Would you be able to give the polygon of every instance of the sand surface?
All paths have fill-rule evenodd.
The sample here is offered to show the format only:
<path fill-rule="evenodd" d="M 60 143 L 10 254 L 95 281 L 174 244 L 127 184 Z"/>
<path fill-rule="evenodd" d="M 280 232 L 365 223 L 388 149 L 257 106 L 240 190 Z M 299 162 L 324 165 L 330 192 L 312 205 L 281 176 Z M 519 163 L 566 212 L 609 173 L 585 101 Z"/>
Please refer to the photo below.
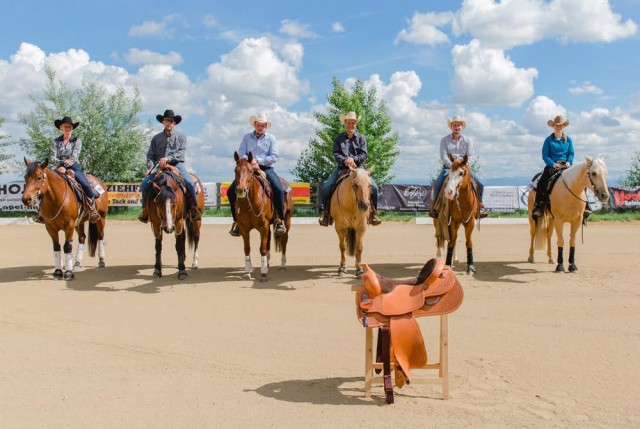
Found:
<path fill-rule="evenodd" d="M 165 238 L 164 279 L 151 278 L 155 244 L 149 228 L 133 221 L 112 221 L 107 225 L 106 269 L 97 269 L 97 261 L 87 255 L 73 282 L 54 281 L 51 243 L 42 225 L 0 225 L 0 428 L 182 428 L 243 427 L 552 427 L 640 427 L 640 224 L 590 224 L 584 231 L 585 242 L 577 245 L 578 274 L 556 274 L 543 253 L 537 251 L 535 264 L 526 263 L 529 241 L 527 225 L 484 225 L 474 234 L 477 275 L 468 277 L 463 263 L 454 267 L 466 291 L 463 306 L 449 317 L 451 398 L 443 402 L 437 386 L 415 385 L 396 390 L 396 404 L 386 406 L 381 386 L 374 386 L 372 400 L 363 400 L 364 329 L 356 322 L 352 285 L 359 283 L 354 277 L 336 278 L 339 251 L 334 230 L 312 225 L 293 225 L 286 273 L 272 268 L 268 284 L 242 280 L 243 255 L 242 240 L 227 235 L 228 225 L 203 225 L 199 270 L 178 282 L 173 237 Z M 388 222 L 366 232 L 364 258 L 377 272 L 394 277 L 414 276 L 425 261 L 436 255 L 432 226 Z M 419 319 L 432 361 L 437 359 L 437 317 Z M 253 264 L 259 268 L 259 255 L 254 247 Z"/>

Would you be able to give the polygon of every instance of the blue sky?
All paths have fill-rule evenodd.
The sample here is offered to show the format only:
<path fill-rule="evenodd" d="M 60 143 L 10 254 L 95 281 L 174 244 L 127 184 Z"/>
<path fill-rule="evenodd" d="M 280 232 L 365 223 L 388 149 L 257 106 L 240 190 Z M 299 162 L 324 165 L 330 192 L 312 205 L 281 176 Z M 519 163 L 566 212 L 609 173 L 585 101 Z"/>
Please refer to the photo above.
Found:
<path fill-rule="evenodd" d="M 232 173 L 232 155 L 245 132 L 249 132 L 248 116 L 265 112 L 273 121 L 272 133 L 278 138 L 281 156 L 276 169 L 286 178 L 317 126 L 311 113 L 323 110 L 333 75 L 348 83 L 358 78 L 375 87 L 386 103 L 400 137 L 401 155 L 394 170 L 397 183 L 425 183 L 437 170 L 439 141 L 447 132 L 446 119 L 460 113 L 469 123 L 465 133 L 474 140 L 480 160 L 482 177 L 518 183 L 541 169 L 540 148 L 550 131 L 545 122 L 560 113 L 572 121 L 566 132 L 573 138 L 577 156 L 605 154 L 612 182 L 629 169 L 630 155 L 640 148 L 640 55 L 638 30 L 640 7 L 635 0 L 494 0 L 378 2 L 352 1 L 295 2 L 288 1 L 187 1 L 179 2 L 119 1 L 25 1 L 6 4 L 0 51 L 0 114 L 6 121 L 2 131 L 18 138 L 25 133 L 16 118 L 33 107 L 28 95 L 40 96 L 44 82 L 43 66 L 50 66 L 72 87 L 81 85 L 82 79 L 95 79 L 108 87 L 140 88 L 144 104 L 141 119 L 146 120 L 170 107 L 185 118 L 180 126 L 189 137 L 188 166 L 205 180 L 227 180 Z"/>

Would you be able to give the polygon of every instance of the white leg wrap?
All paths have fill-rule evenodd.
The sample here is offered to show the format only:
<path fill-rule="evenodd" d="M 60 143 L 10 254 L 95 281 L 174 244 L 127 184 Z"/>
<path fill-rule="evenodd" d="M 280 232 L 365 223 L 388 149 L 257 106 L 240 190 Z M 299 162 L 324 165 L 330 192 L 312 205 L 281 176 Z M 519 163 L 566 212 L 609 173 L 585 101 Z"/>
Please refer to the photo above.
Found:
<path fill-rule="evenodd" d="M 285 267 L 286 265 L 286 255 L 282 255 L 281 258 L 281 267 Z"/>
<path fill-rule="evenodd" d="M 78 244 L 77 250 L 76 253 L 76 262 L 81 263 L 84 255 L 85 249 L 85 244 Z"/>
<path fill-rule="evenodd" d="M 61 251 L 54 251 L 53 254 L 54 261 L 54 265 L 55 269 L 62 269 L 62 262 L 61 255 Z"/>
<path fill-rule="evenodd" d="M 105 250 L 104 248 L 105 244 L 103 240 L 98 240 L 97 242 L 97 246 L 98 254 L 99 258 L 104 258 L 105 256 Z"/>
<path fill-rule="evenodd" d="M 247 273 L 251 273 L 252 269 L 251 258 L 250 256 L 245 256 L 245 272 Z"/>
<path fill-rule="evenodd" d="M 261 256 L 261 274 L 267 274 L 268 272 L 268 258 L 265 254 L 265 256 Z"/>
<path fill-rule="evenodd" d="M 197 249 L 194 253 L 193 263 L 192 267 L 199 267 L 199 256 L 198 251 Z"/>
<path fill-rule="evenodd" d="M 73 253 L 66 253 L 64 254 L 65 260 L 65 270 L 68 271 L 73 271 Z"/>

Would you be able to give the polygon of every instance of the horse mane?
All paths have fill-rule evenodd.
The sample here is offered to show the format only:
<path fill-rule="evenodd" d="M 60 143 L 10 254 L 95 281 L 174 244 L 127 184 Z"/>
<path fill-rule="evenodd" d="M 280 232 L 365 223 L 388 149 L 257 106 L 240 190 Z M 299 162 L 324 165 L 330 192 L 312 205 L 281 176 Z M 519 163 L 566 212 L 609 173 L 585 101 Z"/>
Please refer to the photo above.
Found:
<path fill-rule="evenodd" d="M 451 166 L 450 169 L 452 170 L 456 170 L 459 168 L 466 166 L 466 164 L 462 165 L 464 161 L 462 158 L 458 158 L 453 161 Z"/>
<path fill-rule="evenodd" d="M 156 192 L 154 199 L 158 197 L 160 201 L 165 201 L 168 199 L 171 201 L 175 201 L 176 195 L 175 191 L 168 181 L 169 174 L 165 173 L 162 173 L 155 176 L 154 181 L 160 188 L 160 190 Z"/>
<path fill-rule="evenodd" d="M 40 167 L 40 163 L 38 162 L 31 162 L 27 167 L 27 176 L 33 176 L 38 168 Z"/>

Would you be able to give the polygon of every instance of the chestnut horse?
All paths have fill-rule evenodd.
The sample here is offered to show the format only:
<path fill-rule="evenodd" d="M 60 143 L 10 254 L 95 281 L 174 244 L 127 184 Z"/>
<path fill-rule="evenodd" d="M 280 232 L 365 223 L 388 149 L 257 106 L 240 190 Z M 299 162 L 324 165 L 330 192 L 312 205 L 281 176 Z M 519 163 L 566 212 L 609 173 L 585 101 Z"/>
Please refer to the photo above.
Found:
<path fill-rule="evenodd" d="M 251 163 L 254 155 L 250 152 L 247 159 L 241 158 L 236 151 L 234 157 L 236 164 L 235 168 L 236 194 L 236 223 L 243 238 L 245 258 L 245 279 L 251 279 L 252 266 L 250 252 L 250 231 L 255 228 L 260 235 L 261 273 L 260 282 L 266 282 L 268 278 L 271 239 L 270 226 L 275 216 L 275 212 L 272 206 L 272 200 L 266 193 L 260 180 L 255 177 L 261 172 L 254 172 Z M 286 270 L 286 254 L 288 238 L 293 210 L 293 198 L 291 192 L 285 192 L 284 209 L 285 220 L 283 218 L 286 233 L 276 236 L 274 231 L 275 251 L 282 252 L 280 270 Z M 280 177 L 284 189 L 288 189 L 288 183 Z"/>
<path fill-rule="evenodd" d="M 30 162 L 24 158 L 27 168 L 25 176 L 25 186 L 22 201 L 25 206 L 31 207 L 40 202 L 39 214 L 44 219 L 45 227 L 53 242 L 53 252 L 55 269 L 53 275 L 55 279 L 73 280 L 75 276 L 73 271 L 74 266 L 80 266 L 84 255 L 86 238 L 84 224 L 90 216 L 77 199 L 67 180 L 58 173 L 48 168 L 48 161 L 40 162 Z M 96 223 L 89 223 L 89 255 L 94 258 L 97 247 L 99 260 L 98 267 L 105 268 L 104 231 L 108 206 L 107 192 L 103 192 L 95 201 L 97 210 L 101 217 Z M 72 245 L 74 229 L 77 231 L 79 244 L 76 251 L 75 265 L 73 260 Z M 105 190 L 104 184 L 94 176 L 87 174 L 88 179 L 92 186 L 98 185 Z M 65 241 L 63 246 L 64 254 L 64 265 L 60 250 L 59 231 L 64 231 Z"/>
<path fill-rule="evenodd" d="M 149 196 L 147 199 L 146 204 L 152 231 L 155 238 L 155 261 L 153 277 L 162 278 L 162 263 L 161 259 L 163 231 L 168 234 L 175 233 L 175 247 L 178 258 L 178 279 L 182 280 L 189 276 L 185 267 L 186 252 L 184 243 L 188 241 L 190 249 L 194 249 L 192 269 L 197 269 L 199 264 L 198 249 L 201 221 L 193 221 L 189 218 L 185 194 L 182 187 L 178 183 L 179 171 L 171 166 L 159 170 L 152 182 Z M 199 212 L 204 212 L 204 192 L 199 192 L 196 197 Z M 191 174 L 196 189 L 204 189 L 198 177 Z"/>
<path fill-rule="evenodd" d="M 350 171 L 347 178 L 343 179 L 332 194 L 330 207 L 331 215 L 335 223 L 335 229 L 338 235 L 341 256 L 338 274 L 341 278 L 347 274 L 345 250 L 349 256 L 355 256 L 356 277 L 360 277 L 364 271 L 361 265 L 361 259 L 363 248 L 363 238 L 367 228 L 370 209 L 371 186 L 370 177 L 373 167 L 367 169 L 350 167 Z"/>
<path fill-rule="evenodd" d="M 472 179 L 470 170 L 467 164 L 468 156 L 456 159 L 450 154 L 452 164 L 448 176 L 448 180 L 442 193 L 446 199 L 437 219 L 433 219 L 436 231 L 437 247 L 437 256 L 441 257 L 441 250 L 447 240 L 447 252 L 446 265 L 451 267 L 459 226 L 463 224 L 465 232 L 465 241 L 467 252 L 467 274 L 472 274 L 476 271 L 473 259 L 473 246 L 472 237 L 479 206 L 478 198 L 472 188 Z"/>
<path fill-rule="evenodd" d="M 606 181 L 608 173 L 603 157 L 595 158 L 585 156 L 585 161 L 574 165 L 563 171 L 548 197 L 550 205 L 545 211 L 544 216 L 535 221 L 531 215 L 535 199 L 535 190 L 530 191 L 528 204 L 531 241 L 528 262 L 534 262 L 534 242 L 537 249 L 543 249 L 546 241 L 549 262 L 554 263 L 551 254 L 551 240 L 552 228 L 556 231 L 558 252 L 556 272 L 564 272 L 564 266 L 563 249 L 564 245 L 563 230 L 564 223 L 570 223 L 569 256 L 569 272 L 575 272 L 579 269 L 575 263 L 575 241 L 576 233 L 582 223 L 582 216 L 587 202 L 585 188 L 589 187 L 600 201 L 604 202 L 609 200 L 609 193 Z"/>

